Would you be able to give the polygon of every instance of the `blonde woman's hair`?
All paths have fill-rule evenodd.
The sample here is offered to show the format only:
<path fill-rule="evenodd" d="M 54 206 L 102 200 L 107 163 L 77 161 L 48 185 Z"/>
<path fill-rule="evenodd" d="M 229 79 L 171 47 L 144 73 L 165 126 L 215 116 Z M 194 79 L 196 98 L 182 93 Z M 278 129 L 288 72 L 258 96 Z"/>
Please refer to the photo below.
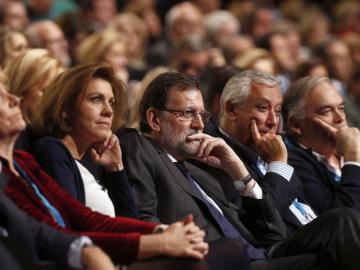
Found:
<path fill-rule="evenodd" d="M 116 42 L 122 42 L 126 49 L 126 45 L 124 37 L 119 33 L 114 30 L 109 29 L 103 31 L 97 32 L 89 36 L 84 40 L 83 40 L 78 49 L 76 57 L 79 64 L 86 64 L 99 62 L 103 62 L 106 53 L 110 46 Z"/>
<path fill-rule="evenodd" d="M 33 127 L 35 132 L 40 135 L 45 135 L 62 138 L 71 131 L 70 120 L 71 115 L 70 113 L 76 104 L 77 99 L 80 95 L 84 95 L 88 85 L 92 80 L 98 78 L 103 79 L 110 83 L 113 91 L 115 101 L 114 112 L 112 127 L 114 131 L 123 124 L 123 115 L 126 110 L 127 99 L 125 86 L 121 80 L 117 78 L 111 66 L 102 64 L 86 64 L 76 66 L 65 71 L 56 77 L 48 87 L 41 99 L 35 119 L 33 123 Z"/>
<path fill-rule="evenodd" d="M 116 17 L 111 20 L 108 26 L 108 29 L 111 29 L 116 31 L 120 33 L 124 33 L 124 27 L 129 24 L 135 27 L 142 39 L 141 49 L 139 53 L 140 54 L 135 57 L 140 60 L 144 58 L 148 40 L 148 34 L 149 36 L 148 30 L 145 24 L 140 17 L 133 13 L 127 12 L 126 12 L 116 16 Z"/>
<path fill-rule="evenodd" d="M 63 69 L 59 61 L 51 55 L 49 51 L 45 49 L 30 49 L 23 54 L 9 65 L 5 70 L 8 77 L 8 84 L 9 92 L 19 97 L 23 96 L 25 92 L 33 89 L 39 86 L 41 91 L 45 89 L 40 87 L 46 85 L 47 81 L 51 79 L 63 70 Z"/>
<path fill-rule="evenodd" d="M 267 50 L 260 48 L 253 48 L 248 50 L 244 53 L 238 56 L 233 60 L 232 64 L 238 68 L 242 70 L 248 69 L 257 61 L 261 59 L 268 59 L 274 62 L 274 60 L 270 52 Z"/>

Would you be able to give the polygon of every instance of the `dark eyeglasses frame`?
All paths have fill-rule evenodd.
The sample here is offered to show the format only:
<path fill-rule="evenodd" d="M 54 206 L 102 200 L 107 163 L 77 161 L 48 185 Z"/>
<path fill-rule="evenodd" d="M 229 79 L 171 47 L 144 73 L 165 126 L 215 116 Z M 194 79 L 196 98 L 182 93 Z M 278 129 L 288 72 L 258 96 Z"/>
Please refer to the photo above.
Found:
<path fill-rule="evenodd" d="M 166 107 L 162 109 L 162 111 L 166 111 L 172 113 L 178 118 L 181 120 L 186 121 L 191 121 L 197 116 L 195 115 L 200 115 L 201 118 L 203 123 L 205 123 L 209 121 L 211 116 L 211 114 L 210 112 L 205 110 L 198 112 L 191 110 L 178 110 L 167 108 Z"/>

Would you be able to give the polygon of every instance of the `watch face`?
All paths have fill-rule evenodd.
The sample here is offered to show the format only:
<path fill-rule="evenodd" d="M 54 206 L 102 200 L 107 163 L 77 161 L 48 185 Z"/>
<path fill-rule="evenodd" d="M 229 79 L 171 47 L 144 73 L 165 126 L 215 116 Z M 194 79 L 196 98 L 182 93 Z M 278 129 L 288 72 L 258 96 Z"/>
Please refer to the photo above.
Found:
<path fill-rule="evenodd" d="M 233 183 L 236 190 L 241 191 L 243 191 L 244 190 L 246 186 L 244 182 L 239 180 L 235 181 L 233 182 L 235 183 Z"/>

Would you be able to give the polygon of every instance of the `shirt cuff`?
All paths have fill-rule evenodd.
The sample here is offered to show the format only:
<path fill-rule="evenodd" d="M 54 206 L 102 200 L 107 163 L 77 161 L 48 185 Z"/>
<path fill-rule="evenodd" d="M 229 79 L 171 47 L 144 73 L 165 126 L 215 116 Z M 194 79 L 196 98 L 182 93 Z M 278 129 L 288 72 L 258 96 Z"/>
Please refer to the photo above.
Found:
<path fill-rule="evenodd" d="M 68 252 L 68 263 L 71 268 L 76 269 L 84 269 L 84 267 L 82 263 L 82 250 L 84 246 L 93 244 L 92 240 L 88 237 L 84 236 L 78 238 L 71 243 L 70 248 Z"/>
<path fill-rule="evenodd" d="M 344 162 L 343 166 L 348 165 L 352 165 L 360 167 L 360 163 L 358 162 L 351 161 L 347 161 L 345 162 Z"/>
<path fill-rule="evenodd" d="M 288 181 L 290 181 L 294 171 L 294 168 L 291 166 L 285 163 L 277 161 L 275 161 L 270 163 L 268 168 L 267 172 L 272 172 L 277 174 L 283 177 Z"/>
<path fill-rule="evenodd" d="M 254 187 L 250 190 L 242 195 L 248 197 L 255 199 L 262 199 L 263 197 L 263 193 L 261 187 L 257 184 L 259 183 L 255 183 Z"/>

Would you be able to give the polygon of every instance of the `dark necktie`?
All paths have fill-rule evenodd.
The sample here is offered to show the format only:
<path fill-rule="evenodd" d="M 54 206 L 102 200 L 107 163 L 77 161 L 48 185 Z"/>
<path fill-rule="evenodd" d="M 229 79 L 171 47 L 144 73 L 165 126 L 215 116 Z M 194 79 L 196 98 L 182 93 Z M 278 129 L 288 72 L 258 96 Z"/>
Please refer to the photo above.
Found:
<path fill-rule="evenodd" d="M 218 225 L 221 229 L 224 235 L 228 238 L 238 239 L 243 245 L 248 253 L 250 260 L 257 260 L 266 259 L 262 251 L 258 249 L 253 246 L 242 236 L 219 210 L 212 204 L 208 201 L 206 197 L 202 194 L 191 175 L 182 162 L 176 162 L 174 163 L 177 167 L 182 173 L 188 181 L 192 189 L 198 196 L 203 202 L 207 207 L 212 216 L 216 221 Z"/>

